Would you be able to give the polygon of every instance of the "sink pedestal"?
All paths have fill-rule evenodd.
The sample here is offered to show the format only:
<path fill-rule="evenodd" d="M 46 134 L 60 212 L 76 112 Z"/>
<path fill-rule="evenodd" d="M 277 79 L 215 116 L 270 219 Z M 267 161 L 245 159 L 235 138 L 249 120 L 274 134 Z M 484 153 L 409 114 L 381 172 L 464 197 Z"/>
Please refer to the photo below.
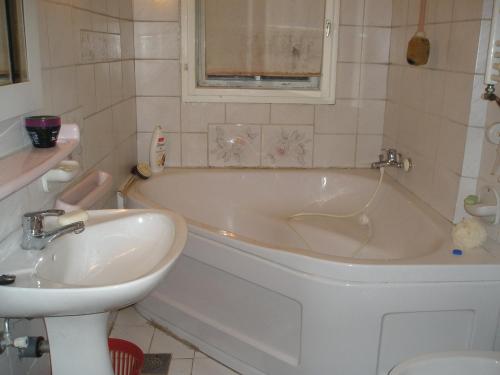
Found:
<path fill-rule="evenodd" d="M 49 339 L 50 347 L 52 370 L 52 375 L 87 375 L 91 374 L 108 375 L 114 375 L 111 363 L 108 347 L 107 322 L 109 313 L 74 316 L 50 317 L 44 318 L 46 325 Z"/>

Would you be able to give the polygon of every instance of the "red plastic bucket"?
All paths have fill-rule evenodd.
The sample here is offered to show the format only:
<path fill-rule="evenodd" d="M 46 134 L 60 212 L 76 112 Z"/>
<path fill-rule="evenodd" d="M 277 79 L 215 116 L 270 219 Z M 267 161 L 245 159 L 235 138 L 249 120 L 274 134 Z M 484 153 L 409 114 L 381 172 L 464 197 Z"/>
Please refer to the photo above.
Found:
<path fill-rule="evenodd" d="M 140 375 L 142 369 L 144 364 L 144 354 L 140 348 L 134 344 L 125 340 L 110 338 L 108 342 L 109 349 L 113 368 L 115 375 Z"/>

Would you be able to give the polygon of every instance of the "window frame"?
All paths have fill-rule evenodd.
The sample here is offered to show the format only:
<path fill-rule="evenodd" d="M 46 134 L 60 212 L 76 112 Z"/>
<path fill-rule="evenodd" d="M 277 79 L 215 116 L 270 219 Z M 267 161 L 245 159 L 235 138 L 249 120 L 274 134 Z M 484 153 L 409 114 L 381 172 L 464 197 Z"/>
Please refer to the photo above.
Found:
<path fill-rule="evenodd" d="M 258 89 L 252 88 L 237 88 L 201 87 L 197 85 L 197 75 L 199 68 L 196 55 L 198 46 L 196 37 L 197 33 L 196 0 L 181 0 L 181 65 L 182 87 L 182 98 L 184 102 L 219 102 L 262 103 L 287 103 L 310 104 L 335 104 L 335 89 L 339 27 L 339 16 L 340 0 L 325 0 L 325 20 L 330 23 L 330 36 L 326 36 L 326 22 L 323 49 L 322 72 L 319 89 L 281 89 L 278 84 L 275 89 L 269 88 Z"/>

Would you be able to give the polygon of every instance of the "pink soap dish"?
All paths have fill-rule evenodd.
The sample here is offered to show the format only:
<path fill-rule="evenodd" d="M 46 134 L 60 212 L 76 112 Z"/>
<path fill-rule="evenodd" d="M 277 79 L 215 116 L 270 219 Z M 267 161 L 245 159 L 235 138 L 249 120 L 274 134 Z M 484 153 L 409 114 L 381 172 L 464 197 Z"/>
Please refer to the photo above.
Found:
<path fill-rule="evenodd" d="M 88 175 L 79 182 L 61 194 L 56 201 L 55 206 L 56 209 L 62 209 L 69 212 L 79 209 L 91 209 L 93 205 L 106 196 L 112 190 L 112 177 L 109 173 L 102 171 L 94 171 Z"/>

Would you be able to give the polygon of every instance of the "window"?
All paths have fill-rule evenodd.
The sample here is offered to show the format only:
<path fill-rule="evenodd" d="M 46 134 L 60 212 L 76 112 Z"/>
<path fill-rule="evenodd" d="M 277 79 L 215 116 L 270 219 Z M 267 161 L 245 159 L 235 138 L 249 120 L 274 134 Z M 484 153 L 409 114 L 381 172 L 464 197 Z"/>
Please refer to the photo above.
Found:
<path fill-rule="evenodd" d="M 338 34 L 338 0 L 182 0 L 182 55 L 183 101 L 225 101 L 275 103 L 333 103 L 335 96 L 336 51 Z"/>

